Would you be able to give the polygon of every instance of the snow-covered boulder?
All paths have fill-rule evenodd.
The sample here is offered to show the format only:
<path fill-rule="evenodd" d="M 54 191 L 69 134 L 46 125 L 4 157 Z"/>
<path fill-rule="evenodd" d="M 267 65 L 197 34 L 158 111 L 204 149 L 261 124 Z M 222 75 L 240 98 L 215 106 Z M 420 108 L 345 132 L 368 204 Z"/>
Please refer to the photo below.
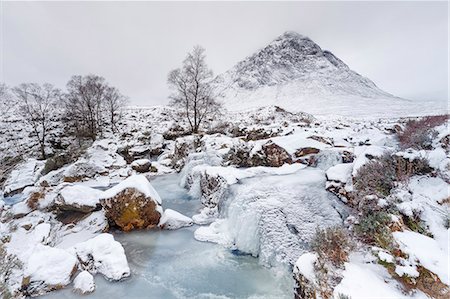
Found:
<path fill-rule="evenodd" d="M 110 224 L 119 228 L 125 231 L 129 231 L 135 229 L 151 228 L 158 225 L 163 211 L 161 205 L 161 199 L 156 191 L 147 179 L 142 175 L 134 175 L 126 179 L 117 185 L 107 190 L 102 194 L 101 203 L 105 211 L 105 214 Z"/>
<path fill-rule="evenodd" d="M 193 220 L 190 218 L 176 211 L 170 209 L 166 209 L 163 214 L 160 220 L 159 225 L 161 228 L 166 229 L 176 229 L 187 226 L 191 226 L 193 224 Z"/>
<path fill-rule="evenodd" d="M 140 159 L 133 161 L 131 164 L 131 168 L 137 172 L 142 173 L 144 173 L 150 171 L 152 164 L 150 160 L 148 159 Z"/>
<path fill-rule="evenodd" d="M 326 190 L 334 194 L 341 199 L 345 204 L 348 200 L 352 200 L 353 196 L 352 192 L 353 190 L 352 181 L 352 177 L 353 163 L 345 163 L 343 164 L 338 164 L 329 168 L 326 172 L 326 176 L 327 180 L 326 185 Z"/>
<path fill-rule="evenodd" d="M 70 185 L 63 188 L 59 193 L 55 201 L 54 205 L 58 210 L 67 211 L 73 211 L 85 213 L 91 212 L 100 207 L 100 198 L 103 192 L 99 190 L 95 189 L 82 185 Z"/>
<path fill-rule="evenodd" d="M 95 286 L 94 277 L 88 271 L 84 270 L 78 274 L 74 280 L 74 285 L 73 290 L 78 293 L 83 294 L 91 293 L 95 290 Z"/>
<path fill-rule="evenodd" d="M 95 163 L 95 161 L 82 159 L 76 162 L 65 169 L 63 175 L 64 176 L 63 180 L 66 182 L 76 182 L 81 181 L 86 178 L 91 178 L 98 174 L 103 174 L 107 172 L 107 169 L 103 165 Z"/>
<path fill-rule="evenodd" d="M 42 245 L 38 244 L 26 263 L 24 271 L 24 277 L 22 283 L 22 288 L 26 294 L 34 296 L 39 295 L 52 290 L 59 289 L 69 284 L 73 275 L 76 271 L 77 260 L 74 256 L 65 250 Z"/>
<path fill-rule="evenodd" d="M 114 240 L 114 237 L 110 234 L 104 233 L 84 242 L 75 245 L 71 250 L 74 252 L 78 259 L 80 264 L 80 269 L 88 271 L 92 273 L 100 273 L 110 280 L 118 280 L 130 276 L 130 271 L 124 249 L 120 243 Z"/>
<path fill-rule="evenodd" d="M 295 263 L 293 271 L 294 277 L 296 283 L 295 290 L 295 298 L 316 298 L 316 279 L 314 265 L 317 260 L 317 254 L 311 252 L 307 252 L 300 256 Z"/>
<path fill-rule="evenodd" d="M 33 185 L 38 179 L 44 167 L 45 161 L 39 161 L 35 159 L 29 159 L 24 162 L 20 164 L 14 169 L 12 171 L 7 179 L 4 184 L 4 188 L 3 192 L 5 197 L 16 194 L 21 192 L 25 187 Z"/>

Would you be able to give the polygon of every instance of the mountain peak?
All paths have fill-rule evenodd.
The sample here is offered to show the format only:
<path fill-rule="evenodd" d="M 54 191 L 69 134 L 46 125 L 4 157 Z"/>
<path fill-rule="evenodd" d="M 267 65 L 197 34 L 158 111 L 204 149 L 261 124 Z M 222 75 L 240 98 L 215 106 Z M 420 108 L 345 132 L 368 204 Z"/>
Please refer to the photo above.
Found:
<path fill-rule="evenodd" d="M 275 40 L 284 39 L 309 39 L 309 38 L 303 35 L 298 33 L 299 32 L 291 31 L 286 31 Z"/>
<path fill-rule="evenodd" d="M 341 60 L 332 53 L 323 49 L 308 37 L 292 31 L 287 31 L 273 40 L 268 45 L 241 61 L 228 71 L 216 78 L 216 87 L 229 108 L 234 106 L 238 108 L 243 106 L 254 107 L 265 104 L 278 105 L 288 109 L 297 109 L 307 102 L 312 101 L 333 101 L 337 98 L 343 98 L 347 100 L 374 98 L 394 98 L 393 96 L 381 90 L 370 80 L 353 71 Z"/>

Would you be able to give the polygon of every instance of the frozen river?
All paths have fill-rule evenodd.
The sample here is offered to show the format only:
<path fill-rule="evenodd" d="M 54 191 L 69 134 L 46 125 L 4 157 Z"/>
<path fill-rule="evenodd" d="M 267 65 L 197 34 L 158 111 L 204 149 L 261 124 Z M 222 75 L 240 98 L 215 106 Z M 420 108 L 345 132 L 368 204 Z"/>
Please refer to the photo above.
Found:
<path fill-rule="evenodd" d="M 127 233 L 114 233 L 115 237 L 124 247 L 132 273 L 131 277 L 121 282 L 108 282 L 100 275 L 95 275 L 96 287 L 95 292 L 84 297 L 73 293 L 70 285 L 66 289 L 48 294 L 45 298 L 162 298 L 166 299 L 177 298 L 293 298 L 293 281 L 290 276 L 289 271 L 269 269 L 261 266 L 256 258 L 236 252 L 215 244 L 196 241 L 193 234 L 197 226 L 171 231 L 150 230 Z M 200 207 L 199 201 L 189 197 L 185 190 L 178 187 L 178 175 L 169 175 L 156 178 L 151 182 L 163 200 L 163 207 L 173 209 L 189 216 L 195 215 Z"/>

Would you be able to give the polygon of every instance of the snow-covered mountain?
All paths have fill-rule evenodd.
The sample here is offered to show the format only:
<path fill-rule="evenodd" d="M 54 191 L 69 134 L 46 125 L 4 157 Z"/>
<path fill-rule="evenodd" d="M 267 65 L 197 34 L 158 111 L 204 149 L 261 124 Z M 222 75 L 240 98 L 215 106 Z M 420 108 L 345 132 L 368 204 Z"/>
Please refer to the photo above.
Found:
<path fill-rule="evenodd" d="M 287 32 L 277 38 L 264 48 L 235 65 L 232 69 L 217 77 L 215 82 L 220 99 L 228 109 L 233 111 L 270 105 L 276 105 L 291 111 L 303 111 L 315 114 L 326 114 L 330 113 L 345 115 L 365 114 L 369 111 L 372 116 L 374 106 L 378 106 L 384 110 L 387 105 L 395 111 L 398 105 L 404 108 L 410 102 L 394 96 L 380 89 L 370 80 L 352 70 L 331 52 L 324 50 L 309 38 L 294 32 Z"/>

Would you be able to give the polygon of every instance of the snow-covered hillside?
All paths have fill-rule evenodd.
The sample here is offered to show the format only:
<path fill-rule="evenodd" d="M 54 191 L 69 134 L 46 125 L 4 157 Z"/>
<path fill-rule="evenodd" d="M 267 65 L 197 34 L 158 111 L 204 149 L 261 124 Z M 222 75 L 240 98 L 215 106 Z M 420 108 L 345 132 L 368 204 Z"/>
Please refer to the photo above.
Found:
<path fill-rule="evenodd" d="M 369 79 L 364 77 L 352 70 L 341 60 L 332 53 L 322 49 L 309 38 L 294 32 L 287 32 L 277 38 L 268 45 L 240 62 L 230 70 L 218 76 L 215 81 L 216 89 L 220 95 L 220 99 L 229 110 L 235 111 L 271 105 L 276 105 L 291 111 L 302 111 L 318 115 L 339 115 L 357 117 L 381 117 L 404 116 L 444 113 L 447 109 L 446 103 L 438 102 L 416 102 L 396 97 L 380 89 Z"/>

